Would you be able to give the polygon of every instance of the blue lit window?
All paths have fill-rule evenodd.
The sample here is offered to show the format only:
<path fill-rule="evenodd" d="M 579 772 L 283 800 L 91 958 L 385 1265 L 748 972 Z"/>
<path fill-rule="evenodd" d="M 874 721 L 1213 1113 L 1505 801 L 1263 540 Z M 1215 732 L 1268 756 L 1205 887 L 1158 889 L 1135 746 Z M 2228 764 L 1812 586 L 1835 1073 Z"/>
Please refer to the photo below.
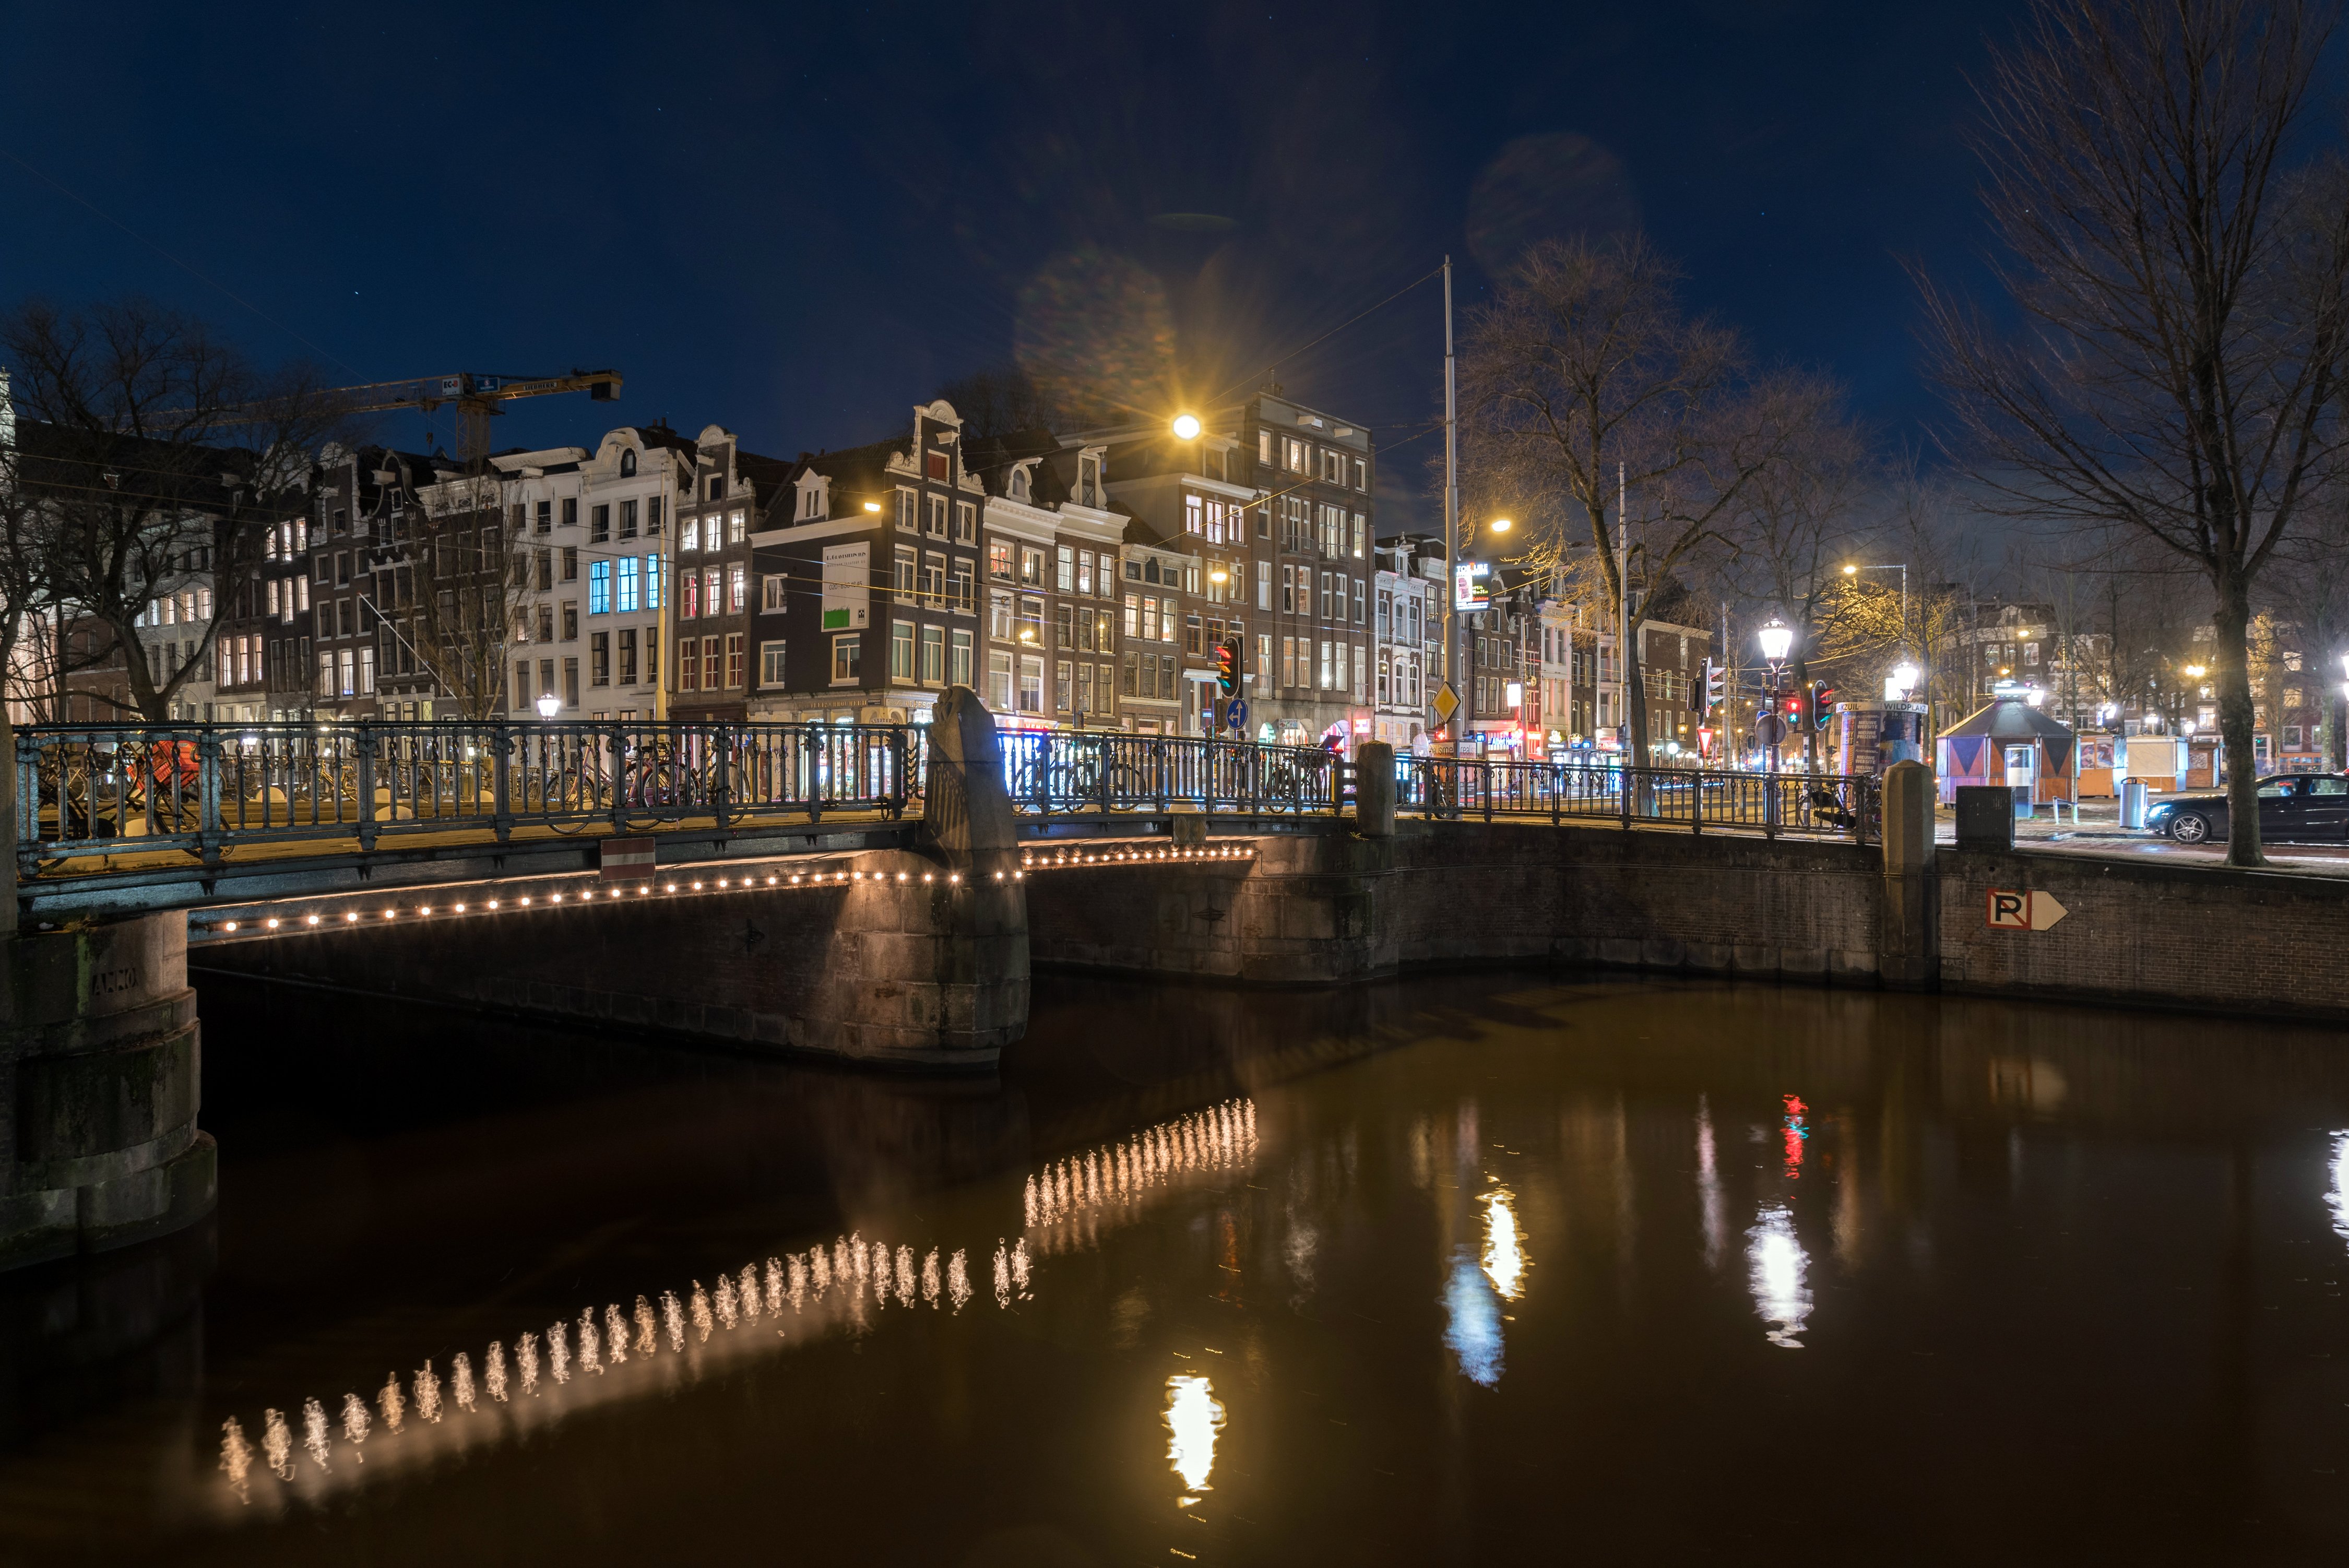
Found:
<path fill-rule="evenodd" d="M 608 614 L 611 610 L 611 562 L 606 560 L 590 562 L 588 603 L 588 613 L 592 615 Z"/>

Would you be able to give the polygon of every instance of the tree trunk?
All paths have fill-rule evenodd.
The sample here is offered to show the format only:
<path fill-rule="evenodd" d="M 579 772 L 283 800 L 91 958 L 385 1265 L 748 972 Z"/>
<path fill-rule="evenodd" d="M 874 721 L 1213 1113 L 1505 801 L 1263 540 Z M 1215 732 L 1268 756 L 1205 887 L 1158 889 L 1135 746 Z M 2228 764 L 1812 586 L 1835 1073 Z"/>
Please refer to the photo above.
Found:
<path fill-rule="evenodd" d="M 2254 748 L 2254 710 L 2249 678 L 2249 628 L 2248 583 L 2240 569 L 2230 566 L 2216 575 L 2217 605 L 2212 617 L 2215 641 L 2213 665 L 2226 765 L 2229 819 L 2228 865 L 2253 868 L 2262 864 L 2258 821 Z"/>
<path fill-rule="evenodd" d="M 1625 766 L 1644 768 L 1648 766 L 1649 738 L 1648 715 L 1639 649 L 1643 640 L 1636 617 L 1630 625 L 1630 647 L 1623 650 L 1622 671 L 1625 686 L 1628 723 L 1624 751 Z"/>

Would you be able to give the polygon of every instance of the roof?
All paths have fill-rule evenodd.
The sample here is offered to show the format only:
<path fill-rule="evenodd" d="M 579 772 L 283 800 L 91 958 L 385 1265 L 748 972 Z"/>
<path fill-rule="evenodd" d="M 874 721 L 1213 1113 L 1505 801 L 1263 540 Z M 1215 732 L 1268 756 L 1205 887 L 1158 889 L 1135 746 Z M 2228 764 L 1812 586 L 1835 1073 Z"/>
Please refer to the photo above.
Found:
<path fill-rule="evenodd" d="M 1986 737 L 1999 741 L 2071 740 L 2072 729 L 2020 697 L 1999 697 L 1940 733 L 1945 738 Z"/>

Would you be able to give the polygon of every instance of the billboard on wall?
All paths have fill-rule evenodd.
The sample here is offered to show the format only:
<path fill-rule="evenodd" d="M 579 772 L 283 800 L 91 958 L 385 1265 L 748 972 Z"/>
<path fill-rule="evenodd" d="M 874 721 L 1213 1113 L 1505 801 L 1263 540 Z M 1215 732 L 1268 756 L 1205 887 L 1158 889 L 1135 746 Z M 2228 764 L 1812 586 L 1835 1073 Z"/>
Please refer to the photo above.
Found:
<path fill-rule="evenodd" d="M 1487 562 L 1464 562 L 1457 564 L 1454 571 L 1454 610 L 1458 613 L 1483 611 L 1490 607 L 1491 567 Z"/>
<path fill-rule="evenodd" d="M 866 629 L 869 624 L 870 572 L 870 545 L 866 542 L 825 546 L 823 557 L 822 628 L 826 632 Z"/>

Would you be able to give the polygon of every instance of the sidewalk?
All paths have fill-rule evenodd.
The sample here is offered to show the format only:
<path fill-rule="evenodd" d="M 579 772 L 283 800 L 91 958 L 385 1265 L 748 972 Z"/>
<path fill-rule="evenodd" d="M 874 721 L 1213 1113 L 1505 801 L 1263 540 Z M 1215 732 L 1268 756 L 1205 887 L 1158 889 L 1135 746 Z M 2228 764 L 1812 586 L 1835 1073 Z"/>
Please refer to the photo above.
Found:
<path fill-rule="evenodd" d="M 2120 828 L 2116 799 L 2093 799 L 2081 802 L 2076 823 L 2068 810 L 2059 823 L 2044 807 L 2031 819 L 2016 820 L 2014 836 L 2018 849 L 2082 857 L 2137 861 L 2151 859 L 2216 869 L 2224 865 L 2224 841 L 2189 847 L 2150 831 Z M 2349 845 L 2279 844 L 2263 846 L 2263 855 L 2274 871 L 2349 879 Z M 1935 842 L 1951 846 L 1955 841 L 1954 813 L 1943 807 L 1936 812 Z M 2167 797 L 2156 796 L 2148 799 L 2148 809 Z"/>

